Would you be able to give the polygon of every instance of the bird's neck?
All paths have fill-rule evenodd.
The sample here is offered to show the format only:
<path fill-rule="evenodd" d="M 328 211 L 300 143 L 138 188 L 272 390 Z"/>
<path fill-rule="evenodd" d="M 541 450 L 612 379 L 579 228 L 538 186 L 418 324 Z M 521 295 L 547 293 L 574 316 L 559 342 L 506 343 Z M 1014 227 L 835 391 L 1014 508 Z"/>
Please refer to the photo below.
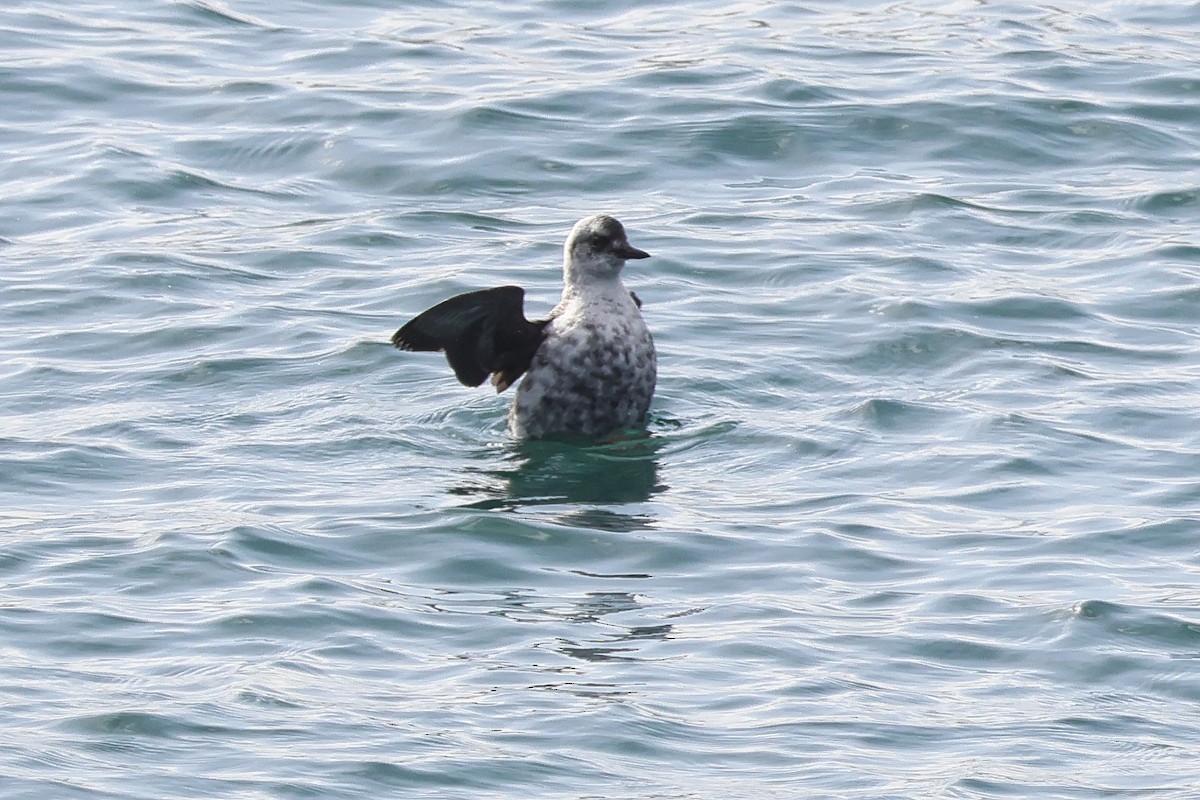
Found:
<path fill-rule="evenodd" d="M 569 269 L 565 275 L 564 287 L 562 297 L 564 301 L 572 299 L 597 300 L 608 298 L 620 298 L 628 295 L 618 273 L 600 276 L 592 274 L 583 275 L 577 274 L 572 275 Z"/>

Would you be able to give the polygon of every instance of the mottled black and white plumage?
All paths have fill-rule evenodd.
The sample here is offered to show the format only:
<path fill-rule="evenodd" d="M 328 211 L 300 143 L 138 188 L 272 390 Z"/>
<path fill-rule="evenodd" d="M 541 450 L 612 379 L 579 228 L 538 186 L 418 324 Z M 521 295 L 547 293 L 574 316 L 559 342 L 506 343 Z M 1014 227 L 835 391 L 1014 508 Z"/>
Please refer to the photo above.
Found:
<path fill-rule="evenodd" d="M 508 414 L 510 432 L 518 438 L 536 438 L 566 432 L 598 437 L 622 428 L 644 425 L 656 383 L 656 356 L 653 341 L 640 313 L 641 301 L 624 287 L 620 275 L 626 260 L 647 258 L 649 254 L 631 246 L 621 223 L 608 215 L 596 215 L 577 222 L 564 245 L 564 288 L 561 300 L 543 321 L 527 321 L 523 311 L 524 290 L 517 286 L 506 286 L 458 295 L 423 312 L 398 330 L 391 340 L 400 350 L 443 351 L 460 382 L 477 387 L 490 375 L 498 393 L 523 376 Z"/>

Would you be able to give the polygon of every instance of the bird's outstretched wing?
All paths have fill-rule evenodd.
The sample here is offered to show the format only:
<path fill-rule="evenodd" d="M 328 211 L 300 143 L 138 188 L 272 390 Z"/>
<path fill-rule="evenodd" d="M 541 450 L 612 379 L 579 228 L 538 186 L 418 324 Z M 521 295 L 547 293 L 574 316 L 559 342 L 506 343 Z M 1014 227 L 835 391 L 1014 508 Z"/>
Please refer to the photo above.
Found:
<path fill-rule="evenodd" d="M 545 321 L 531 322 L 525 318 L 523 310 L 524 290 L 516 286 L 504 286 L 455 296 L 425 311 L 401 327 L 392 337 L 392 344 L 405 351 L 443 351 L 460 382 L 468 386 L 479 386 L 490 373 L 497 392 L 502 392 L 525 372 L 542 340 Z"/>

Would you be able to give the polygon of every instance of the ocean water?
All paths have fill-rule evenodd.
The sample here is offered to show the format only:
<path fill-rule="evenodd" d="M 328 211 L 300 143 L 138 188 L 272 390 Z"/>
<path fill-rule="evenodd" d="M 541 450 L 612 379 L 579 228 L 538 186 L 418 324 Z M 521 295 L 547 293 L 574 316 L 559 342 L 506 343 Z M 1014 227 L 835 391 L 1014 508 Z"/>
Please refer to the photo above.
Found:
<path fill-rule="evenodd" d="M 380 0 L 85 0 L 3 6 L 0 29 L 0 798 L 1085 798 L 1192 799 L 1200 782 L 1200 4 L 1177 2 L 657 2 L 393 3 Z M 562 241 L 575 219 L 600 210 L 615 214 L 652 258 L 627 267 L 659 347 L 660 379 L 647 439 L 608 444 L 510 441 L 505 432 L 506 395 L 460 387 L 439 355 L 396 352 L 387 339 L 406 318 L 458 291 L 517 282 L 535 315 L 558 299 Z"/>

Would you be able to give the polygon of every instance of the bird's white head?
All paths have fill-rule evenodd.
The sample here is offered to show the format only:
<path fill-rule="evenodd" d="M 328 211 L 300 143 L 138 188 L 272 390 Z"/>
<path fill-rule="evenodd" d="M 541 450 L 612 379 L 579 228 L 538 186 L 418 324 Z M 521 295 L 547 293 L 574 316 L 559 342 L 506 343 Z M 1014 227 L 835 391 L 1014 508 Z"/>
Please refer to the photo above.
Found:
<path fill-rule="evenodd" d="M 573 228 L 564 245 L 564 278 L 568 285 L 597 280 L 613 280 L 619 276 L 626 260 L 648 258 L 649 254 L 630 245 L 624 228 L 620 222 L 611 216 L 601 214 L 581 219 Z"/>

